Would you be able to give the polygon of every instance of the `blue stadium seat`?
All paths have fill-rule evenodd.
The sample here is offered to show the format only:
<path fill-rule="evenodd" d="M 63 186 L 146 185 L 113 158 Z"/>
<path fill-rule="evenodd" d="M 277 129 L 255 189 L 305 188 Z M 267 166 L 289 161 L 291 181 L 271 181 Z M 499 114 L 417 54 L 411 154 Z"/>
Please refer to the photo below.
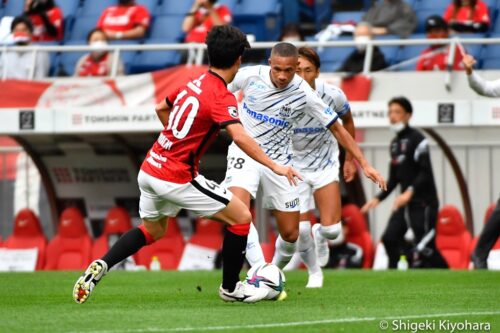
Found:
<path fill-rule="evenodd" d="M 318 31 L 322 29 L 326 25 L 330 23 L 332 18 L 332 4 L 331 0 L 315 0 L 312 6 L 307 5 L 303 2 L 301 2 L 300 11 L 301 15 L 304 15 L 314 22 Z"/>
<path fill-rule="evenodd" d="M 380 49 L 383 54 L 387 64 L 391 65 L 396 61 L 399 50 L 400 50 L 400 46 L 379 46 Z M 398 40 L 401 38 L 397 35 L 382 35 L 375 38 L 378 40 Z"/>
<path fill-rule="evenodd" d="M 130 68 L 139 52 L 140 51 L 121 51 L 120 54 L 120 58 L 124 65 L 125 71 L 125 73 L 129 73 Z M 141 44 L 141 42 L 136 40 L 122 40 L 118 41 L 111 41 L 110 44 L 113 45 L 137 45 Z"/>
<path fill-rule="evenodd" d="M 66 36 L 66 40 L 78 41 L 83 42 L 81 41 L 86 41 L 87 35 L 89 31 L 96 27 L 96 25 L 98 18 L 97 16 L 89 16 L 85 17 L 77 17 L 72 27 L 70 32 Z"/>
<path fill-rule="evenodd" d="M 400 49 L 398 53 L 396 63 L 400 63 L 407 60 L 417 58 L 423 50 L 429 47 L 429 45 L 411 45 L 409 46 L 404 46 Z M 410 71 L 414 71 L 416 66 L 417 60 L 413 61 L 413 62 L 400 68 L 399 70 Z M 414 34 L 410 36 L 410 39 L 425 39 L 427 35 L 423 34 Z"/>
<path fill-rule="evenodd" d="M 157 15 L 184 15 L 189 12 L 192 5 L 192 1 L 180 0 L 165 0 L 157 7 L 156 12 Z"/>
<path fill-rule="evenodd" d="M 88 52 L 61 52 L 59 56 L 57 67 L 58 75 L 62 75 L 73 76 L 75 67 L 78 61 L 83 55 Z M 70 41 L 64 45 L 85 45 L 86 43 L 82 41 Z"/>
<path fill-rule="evenodd" d="M 423 10 L 435 10 L 436 14 L 441 15 L 443 15 L 445 10 L 447 7 L 451 2 L 450 0 L 415 0 L 413 6 L 416 11 Z"/>
<path fill-rule="evenodd" d="M 481 58 L 482 64 L 482 69 L 500 69 L 500 45 L 487 45 L 484 49 L 483 54 Z"/>
<path fill-rule="evenodd" d="M 465 48 L 467 53 L 470 54 L 477 59 L 481 56 L 482 48 L 483 50 L 483 45 L 479 44 L 463 44 Z M 486 38 L 486 34 L 476 34 L 471 33 L 467 34 L 460 34 L 455 36 L 461 39 L 465 39 Z"/>
<path fill-rule="evenodd" d="M 80 16 L 95 16 L 97 20 L 105 9 L 108 7 L 113 6 L 117 4 L 117 0 L 85 0 L 83 3 L 81 10 L 78 14 Z"/>
<path fill-rule="evenodd" d="M 156 7 L 158 3 L 158 0 L 136 0 L 136 4 L 144 6 L 147 8 L 151 15 L 154 15 L 156 10 Z M 166 0 L 168 1 L 170 0 Z"/>
<path fill-rule="evenodd" d="M 56 1 L 57 7 L 58 5 L 61 9 L 63 13 L 65 19 L 69 17 L 73 17 L 75 16 L 80 3 L 80 1 L 78 0 L 58 0 L 60 1 Z"/>
<path fill-rule="evenodd" d="M 492 21 L 492 25 L 491 30 L 493 34 L 500 34 L 500 15 L 499 15 Z"/>
<path fill-rule="evenodd" d="M 5 5 L 3 14 L 6 16 L 19 16 L 23 14 L 24 5 L 24 1 L 18 0 L 9 0 Z"/>
<path fill-rule="evenodd" d="M 184 19 L 184 15 L 164 15 L 160 16 L 156 16 L 150 29 L 149 37 L 152 39 L 164 39 L 175 40 L 178 42 L 182 41 L 183 34 L 182 27 L 182 23 Z"/>
<path fill-rule="evenodd" d="M 169 67 L 174 66 L 179 64 L 181 60 L 181 56 L 180 52 L 176 51 L 141 51 L 135 58 L 130 68 L 130 73 L 139 73 L 146 72 L 163 69 Z M 172 43 L 176 43 L 176 40 L 160 39 L 150 39 L 146 41 L 146 44 L 155 44 Z"/>
<path fill-rule="evenodd" d="M 234 11 L 237 4 L 240 0 L 219 0 L 218 3 L 222 5 L 226 5 L 232 12 Z"/>
<path fill-rule="evenodd" d="M 361 11 L 347 11 L 345 12 L 335 12 L 333 13 L 332 22 L 346 22 L 353 21 L 357 23 L 362 21 L 362 17 L 365 13 Z"/>
<path fill-rule="evenodd" d="M 276 40 L 280 33 L 282 23 L 281 14 L 281 4 L 275 0 L 244 0 L 237 4 L 233 13 L 234 15 L 234 25 L 241 29 L 245 33 L 255 35 L 257 41 L 263 41 Z"/>
<path fill-rule="evenodd" d="M 355 49 L 354 47 L 329 47 L 322 50 L 318 50 L 318 54 L 321 60 L 321 67 L 323 72 L 328 72 L 337 71 L 340 67 L 344 61 Z"/>
<path fill-rule="evenodd" d="M 49 52 L 49 59 L 50 63 L 49 76 L 53 76 L 56 70 L 58 58 L 59 56 L 58 52 Z M 46 46 L 55 46 L 60 45 L 60 43 L 56 41 L 52 41 L 50 42 L 38 42 L 34 43 L 35 45 Z"/>

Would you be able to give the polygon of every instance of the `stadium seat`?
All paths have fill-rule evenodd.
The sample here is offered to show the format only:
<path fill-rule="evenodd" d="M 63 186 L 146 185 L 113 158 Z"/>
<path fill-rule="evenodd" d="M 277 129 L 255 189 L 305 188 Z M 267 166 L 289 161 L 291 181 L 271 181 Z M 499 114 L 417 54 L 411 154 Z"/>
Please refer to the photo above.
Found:
<path fill-rule="evenodd" d="M 218 2 L 219 4 L 227 6 L 231 11 L 232 12 L 233 12 L 237 4 L 240 0 L 219 0 Z"/>
<path fill-rule="evenodd" d="M 174 66 L 179 64 L 181 60 L 181 56 L 180 52 L 176 51 L 142 51 L 135 57 L 130 69 L 130 73 L 137 73 L 148 72 L 167 68 L 168 67 Z M 156 44 L 177 43 L 173 40 L 155 39 L 148 39 L 145 44 Z"/>
<path fill-rule="evenodd" d="M 181 15 L 184 17 L 185 14 L 189 12 L 193 2 L 189 1 L 167 0 L 168 1 L 164 1 L 159 5 L 158 6 L 155 11 L 156 15 Z"/>
<path fill-rule="evenodd" d="M 132 228 L 131 218 L 128 213 L 124 208 L 120 207 L 112 207 L 109 211 L 104 222 L 104 227 L 102 235 L 95 240 L 93 244 L 91 259 L 101 258 L 109 249 L 111 238 L 114 238 L 114 242 L 120 236 Z"/>
<path fill-rule="evenodd" d="M 451 269 L 467 269 L 469 265 L 469 258 L 471 243 L 471 236 L 465 225 L 461 214 L 455 206 L 450 205 L 446 205 L 439 211 L 436 229 L 436 244 L 437 248 L 445 259 Z"/>
<path fill-rule="evenodd" d="M 236 5 L 233 13 L 234 25 L 247 34 L 253 34 L 256 38 L 257 41 L 265 41 L 276 40 L 279 36 L 281 28 L 281 4 L 276 0 L 243 0 Z"/>
<path fill-rule="evenodd" d="M 64 210 L 61 215 L 60 220 L 58 233 L 49 243 L 47 250 L 45 270 L 81 270 L 85 269 L 91 260 L 92 241 L 85 226 L 84 219 L 79 209 L 72 207 Z"/>
<path fill-rule="evenodd" d="M 141 5 L 147 8 L 150 14 L 153 15 L 156 13 L 156 8 L 158 1 L 159 0 L 136 0 L 136 4 Z M 170 2 L 172 1 L 167 1 Z"/>
<path fill-rule="evenodd" d="M 108 7 L 112 6 L 117 5 L 117 1 L 115 0 L 84 0 L 83 3 L 81 10 L 78 14 L 79 17 L 87 17 L 91 16 L 95 18 L 97 22 L 97 20 L 105 9 Z"/>
<path fill-rule="evenodd" d="M 482 65 L 482 69 L 500 69 L 500 60 L 499 56 L 500 52 L 500 45 L 496 44 L 498 45 L 489 45 L 485 46 L 482 57 L 481 56 Z"/>
<path fill-rule="evenodd" d="M 3 245 L 5 248 L 12 249 L 21 249 L 38 248 L 38 257 L 36 265 L 36 270 L 43 269 L 47 244 L 47 241 L 44 235 L 38 218 L 32 210 L 28 209 L 22 209 L 15 217 L 13 233 L 10 237 L 8 237 Z"/>
<path fill-rule="evenodd" d="M 207 219 L 198 219 L 196 222 L 196 227 L 194 233 L 189 240 L 189 243 L 213 249 L 218 250 L 222 247 L 223 233 L 222 234 L 223 225 L 222 223 Z"/>
<path fill-rule="evenodd" d="M 177 269 L 184 249 L 185 243 L 176 219 L 170 218 L 168 224 L 168 228 L 164 237 L 150 245 L 142 248 L 137 254 L 137 264 L 149 267 L 153 256 L 157 256 L 160 262 L 162 269 L 169 270 L 173 270 Z"/>
<path fill-rule="evenodd" d="M 137 56 L 139 52 L 140 51 L 120 51 L 120 58 L 125 68 L 125 72 L 127 75 L 130 71 L 130 68 L 133 62 Z M 137 45 L 141 44 L 141 42 L 137 40 L 120 40 L 118 41 L 109 41 L 110 45 Z"/>
<path fill-rule="evenodd" d="M 18 0 L 8 0 L 6 4 L 5 5 L 3 15 L 8 16 L 18 16 L 22 15 L 24 7 L 24 1 Z"/>
<path fill-rule="evenodd" d="M 415 0 L 413 4 L 413 6 L 416 11 L 423 10 L 434 10 L 436 15 L 443 15 L 445 11 L 445 10 L 450 3 L 450 1 L 448 0 Z"/>
<path fill-rule="evenodd" d="M 310 20 L 314 22 L 316 26 L 316 30 L 321 30 L 323 26 L 329 24 L 332 18 L 332 4 L 331 0 L 315 0 L 313 4 L 311 5 L 301 2 L 300 11 L 301 16 L 306 16 Z"/>
<path fill-rule="evenodd" d="M 403 70 L 414 71 L 416 67 L 417 59 L 420 55 L 422 51 L 429 47 L 429 45 L 410 45 L 408 46 L 403 46 L 397 54 L 397 58 L 396 63 L 400 63 L 409 60 L 415 60 L 406 65 L 399 67 L 399 70 Z M 409 37 L 412 39 L 424 39 L 426 38 L 425 34 L 414 34 Z"/>
<path fill-rule="evenodd" d="M 375 250 L 371 236 L 367 228 L 367 224 L 365 219 L 358 206 L 349 203 L 342 208 L 342 219 L 346 222 L 349 229 L 346 239 L 349 242 L 359 245 L 363 250 L 363 259 L 362 268 L 371 268 L 373 263 L 374 254 Z"/>
<path fill-rule="evenodd" d="M 75 67 L 78 61 L 83 55 L 89 52 L 61 52 L 58 58 L 58 62 L 56 66 L 56 70 L 59 76 L 73 76 L 74 74 Z M 86 42 L 82 41 L 70 41 L 64 44 L 70 46 L 79 45 L 86 45 Z"/>
<path fill-rule="evenodd" d="M 67 31 L 65 36 L 66 40 L 77 41 L 81 42 L 81 44 L 86 44 L 87 35 L 92 29 L 96 27 L 97 22 L 98 18 L 97 16 L 88 16 L 86 17 L 77 17 L 74 21 L 71 28 Z"/>
<path fill-rule="evenodd" d="M 160 16 L 156 16 L 154 20 L 150 30 L 149 39 L 166 39 L 171 40 L 174 42 L 181 42 L 183 35 L 182 27 L 182 23 L 184 19 L 184 15 L 164 15 Z"/>
<path fill-rule="evenodd" d="M 57 7 L 58 5 L 61 9 L 63 13 L 63 15 L 65 19 L 69 17 L 74 17 L 76 14 L 80 4 L 80 0 L 64 0 L 62 1 L 57 1 Z"/>
<path fill-rule="evenodd" d="M 333 13 L 332 22 L 335 23 L 340 23 L 353 22 L 357 23 L 361 22 L 364 12 L 362 11 L 346 11 L 344 12 L 335 12 Z"/>
<path fill-rule="evenodd" d="M 326 72 L 337 71 L 340 67 L 344 61 L 355 48 L 353 47 L 328 47 L 318 51 L 318 55 L 320 56 L 322 66 L 321 67 L 322 71 Z"/>

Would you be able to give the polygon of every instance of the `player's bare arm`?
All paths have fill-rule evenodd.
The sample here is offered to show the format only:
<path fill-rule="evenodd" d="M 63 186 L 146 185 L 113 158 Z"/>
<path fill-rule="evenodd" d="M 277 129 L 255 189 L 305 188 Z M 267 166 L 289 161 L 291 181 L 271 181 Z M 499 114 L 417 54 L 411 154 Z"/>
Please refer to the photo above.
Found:
<path fill-rule="evenodd" d="M 330 130 L 337 140 L 346 150 L 349 153 L 357 160 L 363 170 L 366 177 L 367 177 L 377 184 L 381 189 L 386 190 L 387 188 L 386 182 L 383 176 L 367 162 L 364 156 L 359 147 L 356 143 L 352 137 L 342 125 L 338 122 L 334 122 L 334 124 L 330 126 L 329 130 Z"/>
<path fill-rule="evenodd" d="M 343 173 L 345 181 L 348 182 L 352 181 L 356 172 L 356 167 L 354 163 L 353 156 L 347 151 L 345 158 Z M 355 127 L 353 118 L 350 109 L 346 114 L 341 117 L 343 126 L 352 137 L 354 140 L 355 136 Z"/>
<path fill-rule="evenodd" d="M 272 170 L 276 174 L 287 177 L 287 178 L 291 185 L 297 185 L 296 177 L 302 181 L 302 178 L 298 172 L 291 167 L 284 166 L 276 163 L 269 158 L 262 150 L 258 144 L 248 135 L 240 123 L 237 123 L 226 126 L 226 130 L 238 147 L 244 151 L 248 156 Z"/>
<path fill-rule="evenodd" d="M 156 113 L 164 127 L 166 127 L 168 123 L 170 114 L 171 106 L 166 103 L 166 100 L 162 100 L 161 102 L 156 105 L 155 109 Z"/>

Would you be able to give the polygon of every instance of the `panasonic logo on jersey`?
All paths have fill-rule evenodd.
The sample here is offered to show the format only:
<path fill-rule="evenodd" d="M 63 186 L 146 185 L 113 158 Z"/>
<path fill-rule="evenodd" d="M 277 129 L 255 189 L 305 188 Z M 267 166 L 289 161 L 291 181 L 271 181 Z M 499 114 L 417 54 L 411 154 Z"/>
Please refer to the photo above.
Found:
<path fill-rule="evenodd" d="M 323 128 L 316 128 L 310 127 L 308 128 L 298 128 L 294 129 L 294 134 L 303 133 L 320 133 L 326 130 Z"/>
<path fill-rule="evenodd" d="M 288 127 L 290 124 L 290 122 L 277 118 L 260 113 L 249 109 L 245 102 L 244 102 L 243 107 L 243 108 L 249 116 L 257 120 L 266 122 L 276 126 L 284 127 Z"/>

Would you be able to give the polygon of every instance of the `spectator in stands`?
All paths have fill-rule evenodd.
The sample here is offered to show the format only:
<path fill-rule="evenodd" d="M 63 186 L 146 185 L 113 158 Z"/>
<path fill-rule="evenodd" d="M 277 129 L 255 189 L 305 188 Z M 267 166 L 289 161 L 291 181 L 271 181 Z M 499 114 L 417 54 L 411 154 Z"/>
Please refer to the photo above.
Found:
<path fill-rule="evenodd" d="M 403 0 L 384 0 L 376 3 L 367 12 L 363 17 L 362 20 L 370 23 L 373 27 L 373 34 L 376 35 L 395 34 L 405 38 L 412 33 L 417 27 L 417 17 L 412 7 Z"/>
<path fill-rule="evenodd" d="M 280 36 L 279 41 L 286 42 L 291 42 L 304 41 L 304 38 L 302 33 L 298 25 L 294 23 L 290 23 L 290 24 L 285 25 L 282 30 Z"/>
<path fill-rule="evenodd" d="M 353 73 L 359 73 L 363 71 L 364 63 L 366 52 L 367 42 L 371 40 L 373 36 L 372 27 L 368 22 L 361 22 L 356 27 L 354 34 L 354 39 L 356 43 L 356 48 L 344 61 L 338 71 Z M 371 71 L 377 71 L 387 67 L 384 55 L 377 46 L 374 46 L 371 64 Z"/>
<path fill-rule="evenodd" d="M 409 226 L 413 230 L 414 239 L 413 267 L 425 267 L 444 268 L 448 266 L 436 247 L 434 236 L 439 204 L 431 162 L 428 142 L 423 134 L 409 125 L 413 110 L 411 103 L 406 97 L 395 97 L 388 102 L 390 127 L 395 136 L 390 145 L 390 160 L 389 179 L 387 185 L 387 191 L 381 192 L 362 207 L 361 212 L 366 214 L 368 210 L 376 207 L 399 185 L 401 192 L 395 199 L 392 209 L 392 213 L 382 239 L 389 258 L 389 268 L 396 268 L 404 247 L 404 238 Z"/>
<path fill-rule="evenodd" d="M 448 62 L 450 48 L 446 45 L 433 45 L 421 52 L 420 57 L 416 65 L 416 70 L 421 71 L 446 70 Z M 428 39 L 445 39 L 449 38 L 449 28 L 447 23 L 440 15 L 434 15 L 427 18 L 425 26 L 426 34 Z M 453 70 L 463 70 L 462 57 L 461 53 L 456 47 L 453 65 Z"/>
<path fill-rule="evenodd" d="M 54 0 L 25 0 L 24 10 L 24 14 L 28 16 L 32 23 L 33 27 L 33 41 L 59 41 L 63 39 L 63 14 L 60 8 L 56 6 Z"/>
<path fill-rule="evenodd" d="M 232 20 L 232 15 L 228 7 L 224 5 L 217 4 L 217 0 L 195 0 L 189 13 L 187 13 L 182 25 L 182 29 L 187 34 L 184 42 L 200 43 L 204 43 L 207 35 L 213 26 L 230 24 Z"/>
<path fill-rule="evenodd" d="M 480 237 L 472 255 L 472 260 L 476 269 L 488 269 L 487 260 L 491 250 L 500 236 L 500 199 L 499 197 L 497 204 L 482 230 Z M 474 71 L 473 68 L 477 61 L 471 56 L 466 54 L 463 58 L 463 61 L 468 79 L 469 85 L 474 91 L 480 95 L 495 98 L 500 98 L 500 79 L 489 81 L 485 80 Z"/>
<path fill-rule="evenodd" d="M 349 228 L 348 223 L 344 220 L 342 220 L 342 232 L 337 239 L 329 242 L 330 251 L 330 255 L 329 260 L 326 267 L 343 269 L 346 268 L 361 268 L 363 261 L 363 249 L 358 245 L 353 243 L 347 242 L 347 236 L 349 233 Z"/>
<path fill-rule="evenodd" d="M 87 41 L 89 45 L 96 49 L 88 54 L 85 55 L 80 58 L 75 68 L 75 76 L 106 76 L 110 75 L 112 67 L 113 57 L 108 51 L 99 49 L 108 45 L 107 37 L 103 30 L 96 28 L 89 32 L 87 37 Z M 117 75 L 124 75 L 124 68 L 122 62 L 119 61 Z"/>
<path fill-rule="evenodd" d="M 98 20 L 97 27 L 103 30 L 109 40 L 134 39 L 139 39 L 144 37 L 150 24 L 150 14 L 146 7 L 136 4 L 134 0 L 118 0 L 118 5 L 112 6 L 105 9 Z"/>
<path fill-rule="evenodd" d="M 490 25 L 490 17 L 487 5 L 482 0 L 454 0 L 447 8 L 444 14 L 444 18 L 450 25 L 451 29 L 457 32 L 486 32 Z"/>
<path fill-rule="evenodd" d="M 33 63 L 34 52 L 30 51 L 11 51 L 7 50 L 1 60 L 0 72 L 4 78 L 18 79 L 22 79 L 26 80 L 30 79 L 30 75 Z M 33 26 L 30 20 L 25 16 L 21 16 L 15 18 L 12 22 L 11 27 L 11 31 L 15 45 L 18 46 L 27 46 L 31 44 L 33 33 Z M 50 65 L 48 54 L 44 52 L 37 52 L 36 55 L 34 73 L 33 79 L 40 79 L 47 76 L 49 71 Z"/>

